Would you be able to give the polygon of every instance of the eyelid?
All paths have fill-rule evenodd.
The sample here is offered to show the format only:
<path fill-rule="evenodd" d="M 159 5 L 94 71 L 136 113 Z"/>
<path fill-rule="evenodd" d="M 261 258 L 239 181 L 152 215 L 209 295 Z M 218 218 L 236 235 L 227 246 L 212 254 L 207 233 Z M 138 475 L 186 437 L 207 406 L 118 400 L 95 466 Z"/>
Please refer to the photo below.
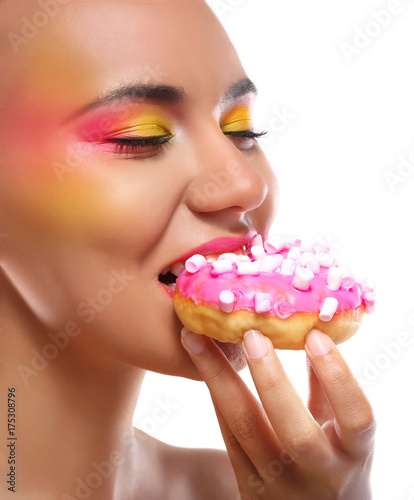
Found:
<path fill-rule="evenodd" d="M 227 112 L 221 121 L 220 125 L 222 130 L 224 133 L 229 132 L 244 131 L 252 128 L 252 120 L 250 110 L 245 106 L 239 105 Z"/>
<path fill-rule="evenodd" d="M 124 127 L 120 130 L 112 133 L 107 136 L 110 137 L 130 136 L 135 134 L 140 137 L 146 137 L 167 135 L 171 134 L 170 130 L 162 125 L 155 123 L 136 123 L 128 127 Z"/>

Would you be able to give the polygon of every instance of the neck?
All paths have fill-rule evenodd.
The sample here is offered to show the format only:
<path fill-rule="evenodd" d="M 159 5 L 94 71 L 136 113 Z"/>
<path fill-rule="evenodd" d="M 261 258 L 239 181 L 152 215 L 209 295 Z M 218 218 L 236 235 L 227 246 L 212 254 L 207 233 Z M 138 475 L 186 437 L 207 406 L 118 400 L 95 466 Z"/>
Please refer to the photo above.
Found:
<path fill-rule="evenodd" d="M 0 477 L 12 479 L 8 457 L 15 452 L 15 487 L 17 499 L 58 498 L 69 500 L 84 498 L 123 498 L 124 479 L 128 477 L 127 487 L 131 489 L 131 478 L 138 478 L 137 459 L 143 451 L 144 438 L 140 441 L 140 431 L 134 430 L 132 420 L 145 371 L 118 361 L 98 356 L 91 352 L 79 354 L 76 350 L 76 337 L 70 338 L 70 345 L 64 346 L 64 337 L 58 347 L 49 332 L 31 312 L 7 280 L 1 278 L 0 317 L 0 419 L 2 423 L 0 434 L 2 446 L 0 468 Z M 16 421 L 7 429 L 8 401 L 15 401 Z M 9 388 L 15 395 L 8 400 Z M 6 450 L 6 442 L 10 445 Z"/>

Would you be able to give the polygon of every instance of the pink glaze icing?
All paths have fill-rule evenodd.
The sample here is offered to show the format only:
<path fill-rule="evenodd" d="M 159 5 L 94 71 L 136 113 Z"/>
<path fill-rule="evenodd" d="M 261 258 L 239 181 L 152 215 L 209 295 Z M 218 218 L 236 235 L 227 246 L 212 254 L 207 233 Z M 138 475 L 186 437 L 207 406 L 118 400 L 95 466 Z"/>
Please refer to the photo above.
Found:
<path fill-rule="evenodd" d="M 219 296 L 221 291 L 230 290 L 235 296 L 233 311 L 244 310 L 255 312 L 255 293 L 270 293 L 272 307 L 268 315 L 273 315 L 285 320 L 296 312 L 311 313 L 319 313 L 326 297 L 335 297 L 338 301 L 337 312 L 358 307 L 364 303 L 367 312 L 372 312 L 374 308 L 374 293 L 364 294 L 360 283 L 355 282 L 352 287 L 346 289 L 349 284 L 349 280 L 344 280 L 345 289 L 342 285 L 337 291 L 328 288 L 327 283 L 329 268 L 321 264 L 319 271 L 312 279 L 307 290 L 303 291 L 292 286 L 293 276 L 280 273 L 280 267 L 274 271 L 270 272 L 259 271 L 259 275 L 237 275 L 237 263 L 232 263 L 231 272 L 216 275 L 212 273 L 212 262 L 207 262 L 205 266 L 194 273 L 183 271 L 177 279 L 177 287 L 179 295 L 192 300 L 196 305 L 203 304 L 219 309 Z M 278 252 L 270 251 L 264 253 L 268 255 L 278 253 L 285 260 L 292 245 L 286 244 L 285 248 Z M 312 252 L 316 256 L 321 250 L 319 245 L 311 248 L 307 244 L 306 253 Z M 307 260 L 298 258 L 295 262 L 297 267 L 306 267 Z M 302 255 L 306 249 L 300 246 L 300 240 L 294 240 L 294 245 L 299 247 Z M 256 258 L 250 255 L 252 261 Z"/>

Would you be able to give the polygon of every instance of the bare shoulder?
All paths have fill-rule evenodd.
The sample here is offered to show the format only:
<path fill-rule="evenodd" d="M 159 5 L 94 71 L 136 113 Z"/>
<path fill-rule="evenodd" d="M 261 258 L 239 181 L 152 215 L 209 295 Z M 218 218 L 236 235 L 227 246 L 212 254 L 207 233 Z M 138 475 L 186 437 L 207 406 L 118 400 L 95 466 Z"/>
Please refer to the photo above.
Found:
<path fill-rule="evenodd" d="M 199 448 L 185 448 L 167 445 L 166 451 L 166 457 L 172 478 L 172 482 L 175 486 L 173 495 L 168 500 L 186 499 L 197 500 L 237 500 L 240 498 L 235 475 L 226 451 L 217 449 Z"/>

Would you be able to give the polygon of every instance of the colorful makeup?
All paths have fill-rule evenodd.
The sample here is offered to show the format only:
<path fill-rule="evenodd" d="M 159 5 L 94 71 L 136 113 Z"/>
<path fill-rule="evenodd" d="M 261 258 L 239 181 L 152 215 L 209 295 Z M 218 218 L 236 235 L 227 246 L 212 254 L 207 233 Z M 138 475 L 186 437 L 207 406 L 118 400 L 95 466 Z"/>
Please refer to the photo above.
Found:
<path fill-rule="evenodd" d="M 221 128 L 223 133 L 244 131 L 253 129 L 251 114 L 250 111 L 246 105 L 238 105 L 227 112 L 224 116 L 221 121 Z"/>
<path fill-rule="evenodd" d="M 77 135 L 83 140 L 88 141 L 101 142 L 111 138 L 124 138 L 155 137 L 172 135 L 172 124 L 165 113 L 158 108 L 143 106 L 130 105 L 129 108 L 117 109 L 101 112 L 92 117 L 80 126 L 77 131 Z"/>

